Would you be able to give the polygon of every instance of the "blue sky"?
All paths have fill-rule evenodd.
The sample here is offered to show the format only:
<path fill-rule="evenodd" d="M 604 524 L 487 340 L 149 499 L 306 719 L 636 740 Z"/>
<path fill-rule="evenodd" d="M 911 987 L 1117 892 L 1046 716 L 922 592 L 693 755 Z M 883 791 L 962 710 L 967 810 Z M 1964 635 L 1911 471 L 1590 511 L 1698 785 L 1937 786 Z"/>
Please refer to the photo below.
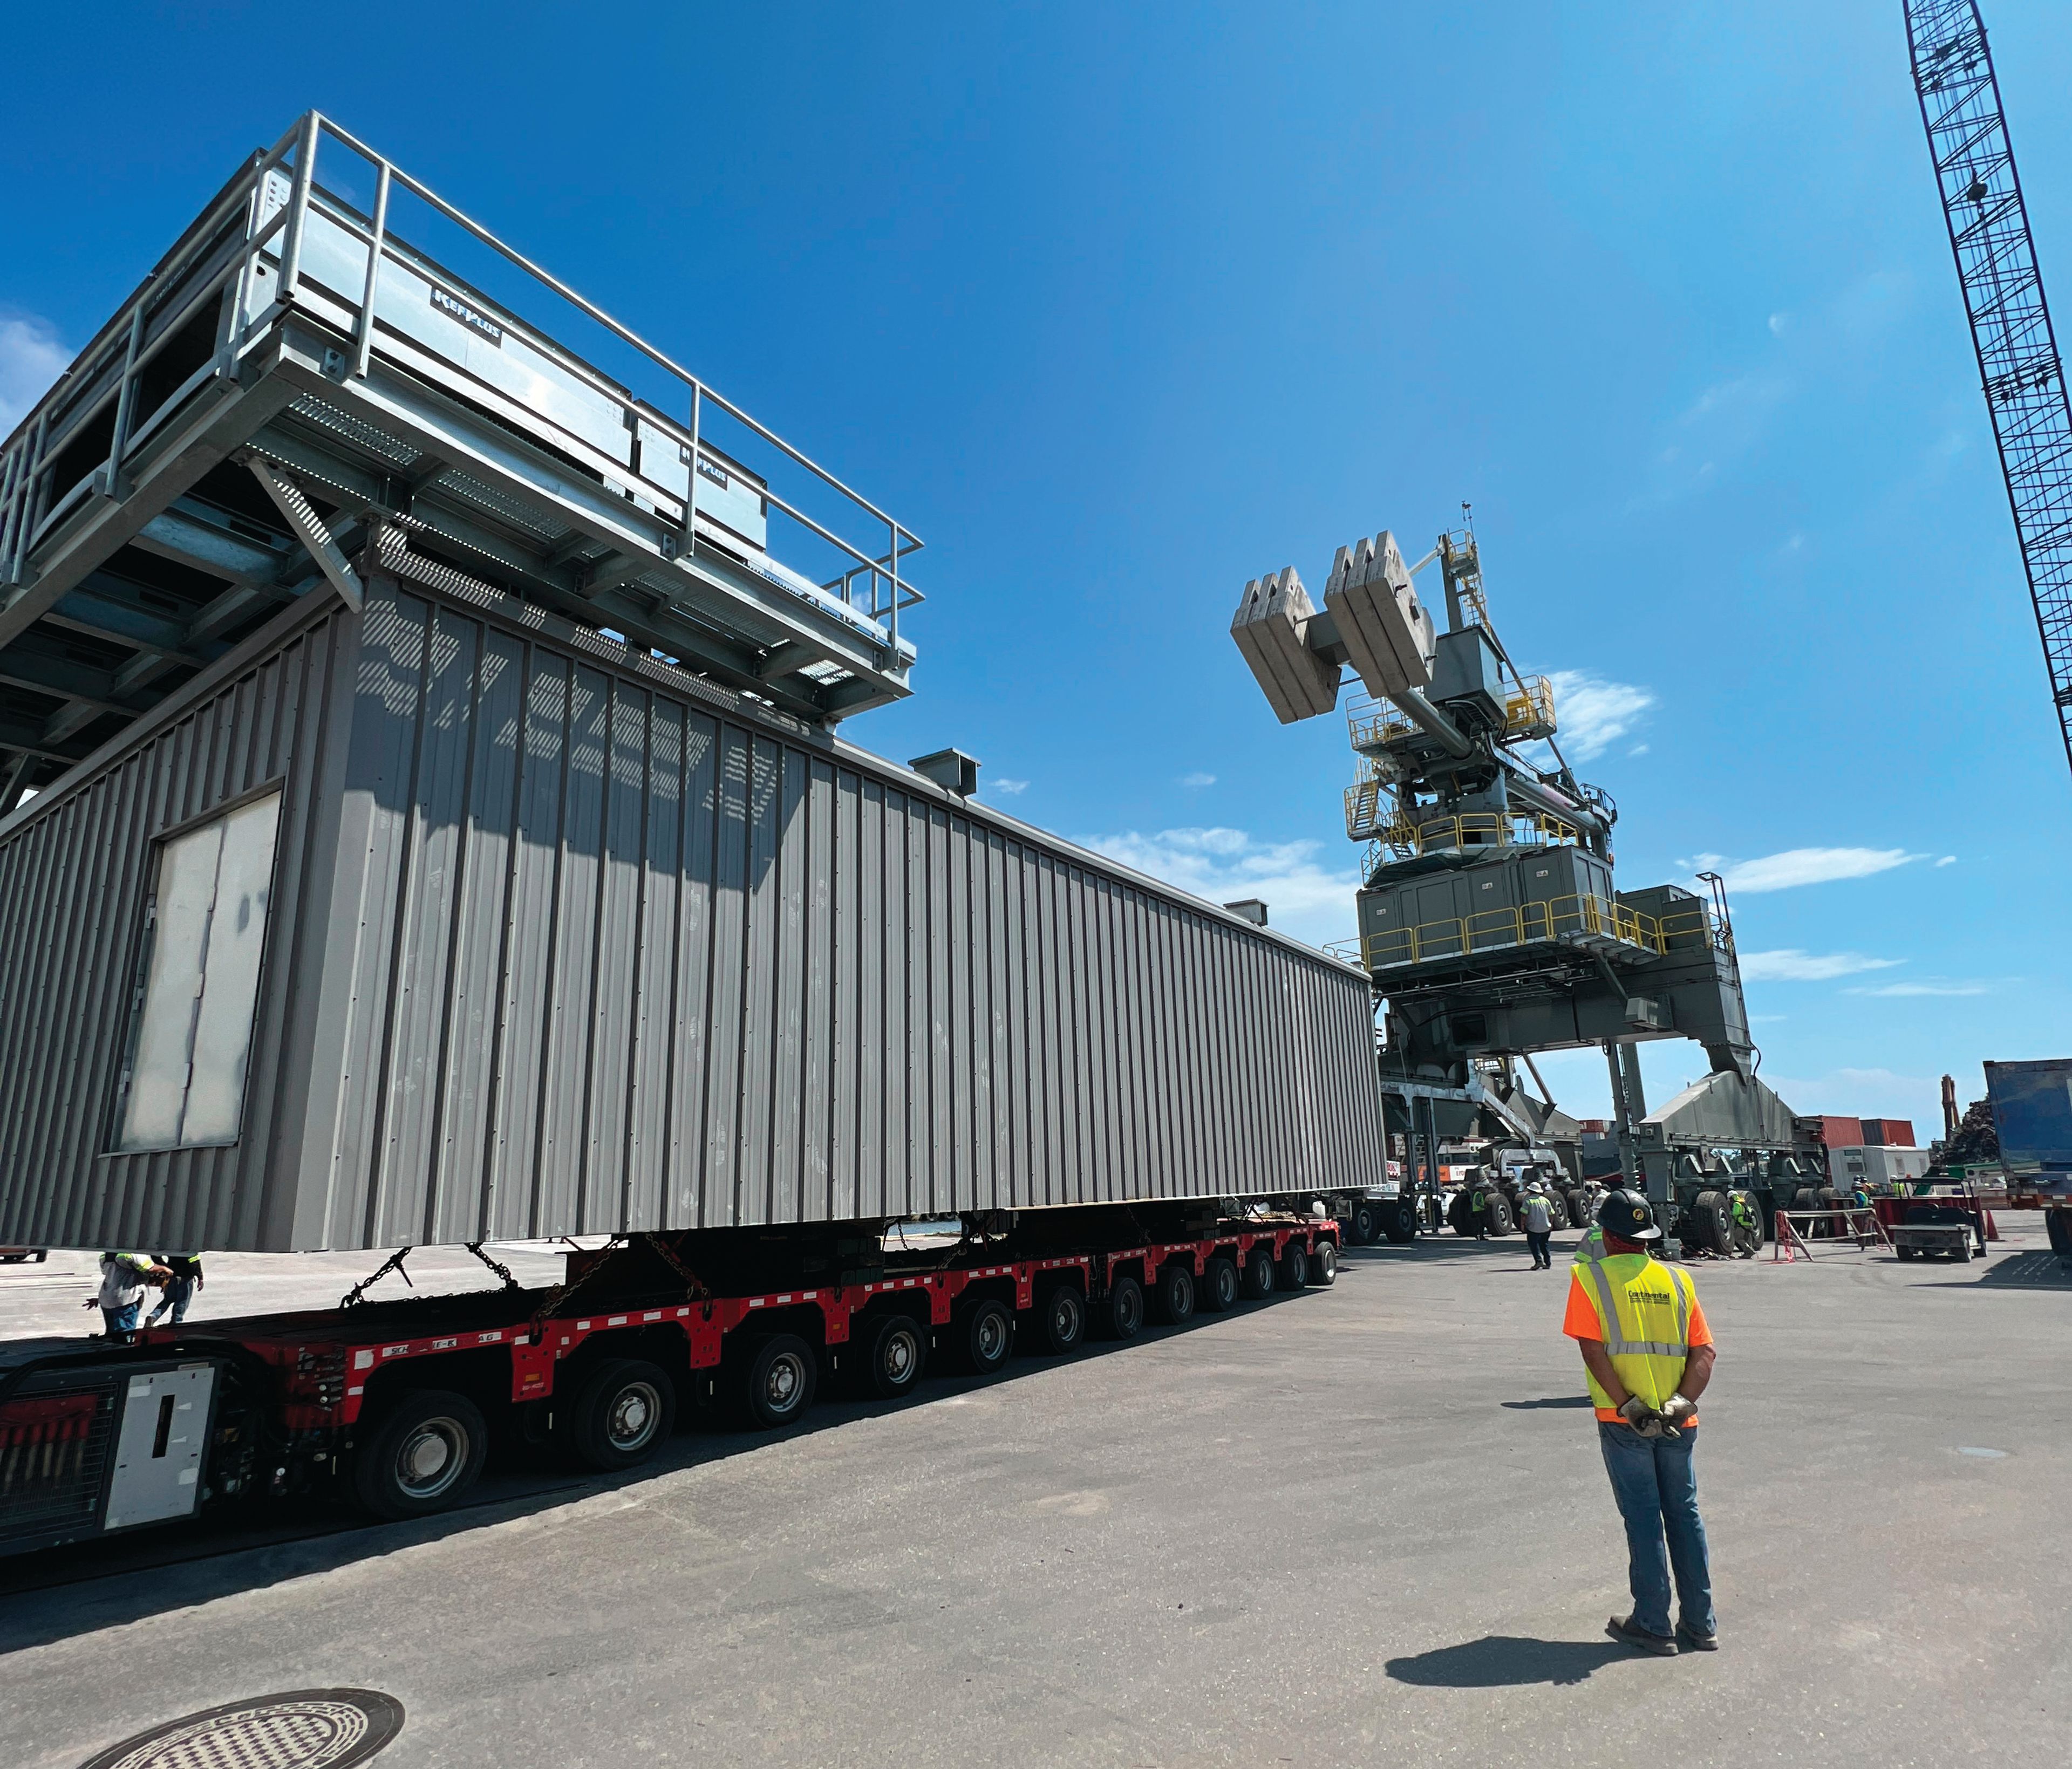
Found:
<path fill-rule="evenodd" d="M 1355 860 L 1339 804 L 1352 765 L 1339 720 L 1276 724 L 1226 634 L 1243 581 L 1290 562 L 1319 586 L 1337 544 L 1389 526 L 1413 558 L 1472 500 L 1495 618 L 1522 667 L 1560 673 L 1570 754 L 1619 799 L 1618 878 L 1630 888 L 1718 864 L 1729 877 L 1765 1073 L 1800 1110 L 1904 1114 L 1930 1131 L 1942 1072 L 1975 1094 L 1980 1059 L 2064 1054 L 2072 798 L 1910 83 L 1898 3 L 1390 6 L 393 7 L 286 28 L 278 9 L 202 5 L 26 13 L 10 23 L 10 96 L 0 126 L 0 421 L 19 412 L 249 151 L 314 103 L 621 315 L 922 533 L 916 698 L 849 724 L 853 739 L 901 758 L 952 742 L 980 756 L 997 802 L 1217 897 L 1265 896 L 1278 924 L 1319 942 L 1350 932 Z M 2072 14 L 2037 0 L 1995 0 L 1988 15 L 2047 281 L 2072 302 Z M 1541 1064 L 1572 1110 L 1605 1110 L 1601 1059 L 1588 1052 Z M 1704 1065 L 1680 1041 L 1646 1049 L 1654 1102 Z"/>

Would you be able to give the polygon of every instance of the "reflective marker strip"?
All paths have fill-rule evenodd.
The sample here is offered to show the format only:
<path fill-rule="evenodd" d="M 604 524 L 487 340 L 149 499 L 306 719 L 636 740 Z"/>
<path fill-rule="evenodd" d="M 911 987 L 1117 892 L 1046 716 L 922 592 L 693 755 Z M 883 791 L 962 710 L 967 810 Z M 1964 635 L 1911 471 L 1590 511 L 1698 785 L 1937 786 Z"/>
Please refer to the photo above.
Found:
<path fill-rule="evenodd" d="M 1604 1343 L 1608 1355 L 1639 1355 L 1676 1357 L 1688 1356 L 1688 1344 L 1607 1339 Z M 1599 1293 L 1601 1325 L 1610 1333 L 1619 1330 L 1620 1320 L 1609 1278 L 1601 1263 L 1592 1262 L 1587 1268 Z M 1679 1323 L 1684 1312 L 1682 1290 L 1675 1282 L 1678 1274 L 1671 1268 L 1668 1268 L 1679 1304 Z"/>

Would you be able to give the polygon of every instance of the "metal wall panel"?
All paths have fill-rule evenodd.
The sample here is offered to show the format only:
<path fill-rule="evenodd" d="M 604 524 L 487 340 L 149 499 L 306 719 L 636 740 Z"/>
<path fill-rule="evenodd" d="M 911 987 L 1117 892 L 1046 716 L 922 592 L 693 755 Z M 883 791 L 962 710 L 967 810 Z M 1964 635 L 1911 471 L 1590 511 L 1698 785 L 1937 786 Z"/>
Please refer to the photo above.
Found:
<path fill-rule="evenodd" d="M 117 751 L 84 764 L 79 775 L 17 813 L 0 831 L 0 1241 L 18 1244 L 193 1249 L 284 1246 L 271 1178 L 298 1135 L 308 1073 L 301 1009 L 308 999 L 311 952 L 302 930 L 324 912 L 336 847 L 334 761 L 344 746 L 338 687 L 354 624 L 340 612 L 319 618 L 294 612 L 133 729 Z M 120 1073 L 127 1053 L 144 915 L 160 837 L 273 783 L 282 798 L 269 915 L 240 1136 L 234 1143 L 117 1155 L 112 1149 Z"/>
<path fill-rule="evenodd" d="M 0 1238 L 274 1250 L 878 1217 L 1133 1198 L 1256 1194 L 1378 1180 L 1384 1161 L 1367 983 L 1356 972 L 804 727 L 787 727 L 487 592 L 462 597 L 376 577 L 363 618 L 307 614 L 198 698 L 0 837 Z M 283 787 L 283 828 L 244 1136 L 232 1147 L 119 1157 L 104 1153 L 130 1015 L 141 913 L 158 835 L 272 781 Z"/>

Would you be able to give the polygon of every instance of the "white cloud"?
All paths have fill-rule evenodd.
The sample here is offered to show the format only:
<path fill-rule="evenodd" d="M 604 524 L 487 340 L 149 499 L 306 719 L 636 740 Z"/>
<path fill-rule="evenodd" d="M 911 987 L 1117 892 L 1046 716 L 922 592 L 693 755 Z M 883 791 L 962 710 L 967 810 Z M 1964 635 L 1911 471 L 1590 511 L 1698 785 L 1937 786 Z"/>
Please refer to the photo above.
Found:
<path fill-rule="evenodd" d="M 1182 786 L 1191 789 L 1207 788 L 1216 784 L 1217 777 L 1212 774 L 1197 770 L 1182 777 L 1178 782 Z"/>
<path fill-rule="evenodd" d="M 1809 848 L 1789 850 L 1754 859 L 1729 863 L 1716 854 L 1697 854 L 1688 864 L 1693 872 L 1708 870 L 1720 872 L 1729 890 L 1745 894 L 1766 893 L 1805 885 L 1873 876 L 1926 857 L 1901 849 L 1875 849 L 1863 848 Z"/>
<path fill-rule="evenodd" d="M 1790 316 L 1787 312 L 1779 311 L 1770 314 L 1767 320 L 1767 327 L 1773 335 L 1781 335 L 1790 322 Z"/>
<path fill-rule="evenodd" d="M 1937 859 L 1933 864 L 1938 868 L 1949 866 L 1956 863 L 1957 856 L 1954 855 L 1947 855 Z"/>
<path fill-rule="evenodd" d="M 1589 761 L 1633 730 L 1643 715 L 1658 703 L 1654 692 L 1639 686 L 1605 680 L 1585 671 L 1556 671 L 1549 678 L 1554 692 L 1560 738 L 1564 752 L 1575 761 Z"/>
<path fill-rule="evenodd" d="M 1905 961 L 1877 958 L 1856 953 L 1811 954 L 1797 948 L 1740 953 L 1739 963 L 1744 981 L 1825 981 L 1850 975 L 1896 967 Z"/>
<path fill-rule="evenodd" d="M 10 432 L 72 359 L 47 323 L 31 316 L 0 314 L 0 437 Z"/>
<path fill-rule="evenodd" d="M 1025 792 L 1030 784 L 1030 781 L 1000 777 L 991 782 L 988 790 L 1009 795 L 1016 795 Z"/>
<path fill-rule="evenodd" d="M 1651 745 L 1646 743 L 1642 743 L 1630 749 L 1627 753 L 1629 758 L 1637 758 L 1650 753 Z"/>
<path fill-rule="evenodd" d="M 1330 871 L 1317 862 L 1318 842 L 1259 843 L 1241 829 L 1192 827 L 1145 833 L 1137 831 L 1077 837 L 1085 846 L 1217 904 L 1254 897 L 1268 902 L 1272 926 L 1314 945 L 1351 937 L 1357 932 L 1353 901 L 1359 881 L 1355 870 Z"/>
<path fill-rule="evenodd" d="M 1990 992 L 1987 986 L 1980 983 L 1901 983 L 1873 987 L 1852 987 L 1844 992 L 1852 995 L 1878 998 L 1934 997 L 1961 997 L 1981 995 Z"/>

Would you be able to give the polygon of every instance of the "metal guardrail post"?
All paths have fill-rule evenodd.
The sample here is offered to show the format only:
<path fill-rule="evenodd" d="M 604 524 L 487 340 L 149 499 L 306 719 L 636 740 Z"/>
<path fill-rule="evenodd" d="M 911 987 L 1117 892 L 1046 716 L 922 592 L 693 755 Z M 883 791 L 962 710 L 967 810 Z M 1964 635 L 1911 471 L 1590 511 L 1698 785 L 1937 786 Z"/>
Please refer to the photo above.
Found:
<path fill-rule="evenodd" d="M 697 481 L 699 475 L 702 412 L 702 386 L 693 380 L 692 386 L 690 457 L 684 522 L 686 557 L 695 556 L 696 547 L 695 523 L 697 503 Z"/>
<path fill-rule="evenodd" d="M 367 273 L 364 285 L 360 311 L 355 326 L 352 377 L 364 380 L 369 369 L 380 269 L 384 248 L 388 209 L 392 185 L 392 167 L 385 159 L 380 162 L 372 212 Z"/>
<path fill-rule="evenodd" d="M 113 501 L 122 497 L 121 470 L 134 417 L 138 356 L 146 324 L 147 296 L 140 294 L 132 316 L 112 431 L 109 454 L 104 469 L 104 495 Z"/>
<path fill-rule="evenodd" d="M 291 187 L 288 218 L 282 245 L 279 300 L 285 304 L 293 300 L 298 285 L 300 257 L 313 179 L 314 166 L 322 121 L 319 113 L 313 109 L 304 116 L 297 146 L 297 158 Z"/>

